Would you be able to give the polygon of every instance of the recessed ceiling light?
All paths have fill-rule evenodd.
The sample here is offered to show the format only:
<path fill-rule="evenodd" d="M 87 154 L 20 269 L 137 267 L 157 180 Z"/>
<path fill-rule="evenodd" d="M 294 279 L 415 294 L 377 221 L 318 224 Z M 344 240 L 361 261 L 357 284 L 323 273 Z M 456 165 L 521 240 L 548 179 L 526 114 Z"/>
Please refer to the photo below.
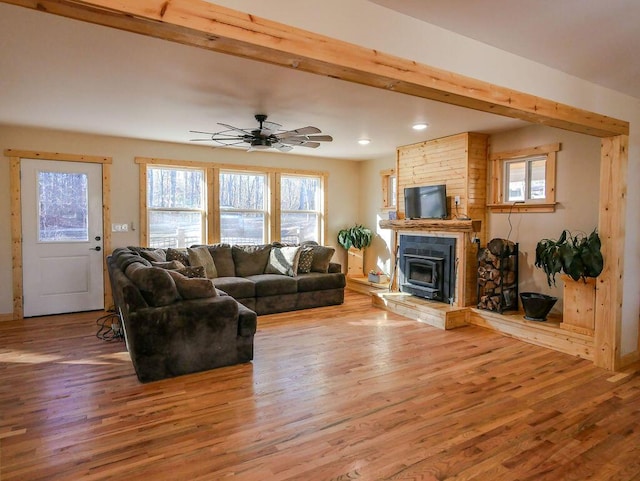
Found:
<path fill-rule="evenodd" d="M 412 126 L 413 129 L 418 131 L 427 129 L 428 125 L 429 124 L 423 123 L 417 123 Z"/>
<path fill-rule="evenodd" d="M 371 140 L 370 139 L 362 138 L 364 139 L 359 139 L 358 142 L 361 145 L 366 145 L 370 144 Z"/>

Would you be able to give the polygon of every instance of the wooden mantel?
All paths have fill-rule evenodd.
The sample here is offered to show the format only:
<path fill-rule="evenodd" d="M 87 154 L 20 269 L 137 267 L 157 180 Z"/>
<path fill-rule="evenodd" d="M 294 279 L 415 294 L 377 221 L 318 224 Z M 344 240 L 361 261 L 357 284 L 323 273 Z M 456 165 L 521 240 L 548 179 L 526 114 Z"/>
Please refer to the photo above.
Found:
<path fill-rule="evenodd" d="M 457 219 L 453 220 L 429 219 L 399 219 L 397 220 L 383 220 L 379 221 L 380 228 L 387 229 L 393 229 L 394 231 L 403 230 L 437 231 L 442 232 L 480 232 L 481 228 L 481 220 L 461 220 Z"/>

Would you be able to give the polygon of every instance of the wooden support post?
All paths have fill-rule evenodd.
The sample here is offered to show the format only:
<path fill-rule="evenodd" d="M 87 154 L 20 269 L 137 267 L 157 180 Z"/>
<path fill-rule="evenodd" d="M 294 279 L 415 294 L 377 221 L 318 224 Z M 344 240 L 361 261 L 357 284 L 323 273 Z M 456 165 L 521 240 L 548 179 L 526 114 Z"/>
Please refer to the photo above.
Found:
<path fill-rule="evenodd" d="M 602 242 L 602 250 L 604 261 L 604 269 L 598 278 L 596 291 L 594 363 L 598 366 L 615 371 L 620 365 L 621 352 L 622 304 L 623 282 L 626 200 L 627 186 L 626 177 L 628 158 L 628 136 L 622 135 L 601 140 L 600 200 L 598 229 Z"/>

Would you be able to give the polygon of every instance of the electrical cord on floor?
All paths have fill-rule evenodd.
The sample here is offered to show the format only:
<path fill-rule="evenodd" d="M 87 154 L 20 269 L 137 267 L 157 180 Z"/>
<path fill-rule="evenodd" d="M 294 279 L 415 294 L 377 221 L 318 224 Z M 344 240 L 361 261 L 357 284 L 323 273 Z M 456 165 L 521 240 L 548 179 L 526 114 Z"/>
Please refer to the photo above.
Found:
<path fill-rule="evenodd" d="M 114 310 L 109 310 L 107 314 L 97 319 L 96 323 L 98 326 L 98 330 L 96 334 L 97 338 L 104 341 L 124 341 L 124 332 L 119 314 Z"/>

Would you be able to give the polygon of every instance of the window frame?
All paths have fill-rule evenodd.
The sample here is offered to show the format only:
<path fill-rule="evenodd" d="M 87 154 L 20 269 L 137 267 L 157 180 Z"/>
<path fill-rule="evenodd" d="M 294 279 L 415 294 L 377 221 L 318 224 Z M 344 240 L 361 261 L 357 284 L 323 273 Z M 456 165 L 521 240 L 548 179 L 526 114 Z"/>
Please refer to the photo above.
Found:
<path fill-rule="evenodd" d="M 382 191 L 382 210 L 392 211 L 397 209 L 397 177 L 395 169 L 391 168 L 380 171 Z M 394 179 L 396 183 L 395 195 L 393 195 L 393 190 L 391 186 Z"/>
<path fill-rule="evenodd" d="M 223 207 L 218 204 L 218 238 L 222 240 L 222 234 L 221 217 L 223 212 L 242 213 L 254 214 L 259 213 L 263 214 L 264 225 L 262 239 L 262 243 L 269 243 L 270 233 L 271 215 L 270 188 L 271 184 L 269 174 L 263 171 L 255 171 L 247 169 L 238 169 L 224 168 L 219 170 L 217 178 L 217 198 L 219 203 L 222 192 L 220 179 L 224 174 L 247 175 L 255 175 L 264 177 L 264 190 L 263 209 L 247 209 Z"/>
<path fill-rule="evenodd" d="M 149 237 L 147 227 L 147 166 L 164 167 L 183 167 L 204 169 L 206 173 L 206 234 L 205 243 L 212 244 L 220 242 L 220 208 L 219 197 L 220 171 L 235 171 L 243 173 L 263 173 L 267 175 L 268 181 L 267 207 L 269 212 L 265 243 L 276 241 L 280 240 L 280 175 L 305 176 L 316 176 L 321 178 L 321 196 L 320 203 L 322 212 L 319 243 L 323 244 L 327 241 L 328 195 L 328 172 L 308 170 L 232 164 L 145 157 L 135 157 L 134 162 L 139 165 L 139 245 L 148 246 Z"/>
<path fill-rule="evenodd" d="M 324 230 L 325 222 L 326 199 L 325 184 L 326 176 L 318 174 L 312 174 L 296 172 L 288 172 L 284 171 L 277 174 L 277 197 L 278 201 L 277 214 L 278 221 L 277 238 L 282 241 L 282 217 L 284 213 L 303 214 L 313 214 L 317 215 L 317 225 L 318 239 L 316 240 L 319 244 L 323 244 L 325 239 L 325 234 Z M 311 178 L 318 179 L 319 185 L 319 199 L 317 199 L 317 206 L 318 210 L 288 210 L 282 209 L 282 200 L 281 196 L 282 182 L 282 177 L 297 178 Z"/>
<path fill-rule="evenodd" d="M 493 212 L 554 212 L 556 204 L 556 166 L 557 152 L 561 150 L 561 143 L 555 143 L 518 150 L 490 154 L 491 179 L 490 192 L 490 201 L 486 206 Z M 545 199 L 529 199 L 530 183 L 525 182 L 525 201 L 506 201 L 507 182 L 506 173 L 508 164 L 525 161 L 525 179 L 529 175 L 530 163 L 536 160 L 545 160 Z"/>
<path fill-rule="evenodd" d="M 199 167 L 179 165 L 145 165 L 144 200 L 144 222 L 141 218 L 141 225 L 144 225 L 144 231 L 146 234 L 145 246 L 149 246 L 151 237 L 149 220 L 151 212 L 181 212 L 200 213 L 201 221 L 201 239 L 203 244 L 207 238 L 208 226 L 208 208 L 207 169 Z M 165 208 L 150 207 L 148 201 L 148 187 L 149 169 L 185 171 L 198 171 L 202 172 L 203 179 L 201 188 L 202 192 L 202 207 L 198 209 L 181 207 Z"/>

